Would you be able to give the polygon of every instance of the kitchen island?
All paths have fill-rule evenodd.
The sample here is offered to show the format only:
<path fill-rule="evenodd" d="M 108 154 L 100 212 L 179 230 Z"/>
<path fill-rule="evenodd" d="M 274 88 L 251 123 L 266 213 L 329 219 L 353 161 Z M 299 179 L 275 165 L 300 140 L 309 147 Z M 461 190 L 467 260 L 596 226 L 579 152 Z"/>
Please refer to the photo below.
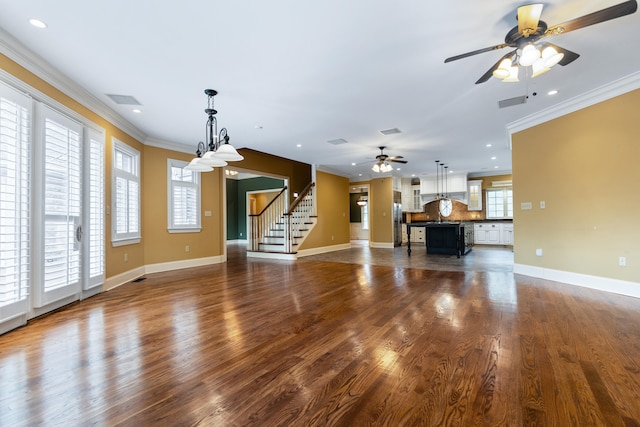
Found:
<path fill-rule="evenodd" d="M 426 239 L 426 250 L 427 254 L 442 254 L 457 255 L 458 258 L 472 250 L 465 243 L 465 237 L 464 226 L 458 222 L 424 222 L 420 223 L 407 223 L 406 226 L 408 239 L 407 243 L 408 247 L 407 251 L 409 256 L 411 255 L 411 232 L 412 228 L 420 227 L 425 228 Z"/>

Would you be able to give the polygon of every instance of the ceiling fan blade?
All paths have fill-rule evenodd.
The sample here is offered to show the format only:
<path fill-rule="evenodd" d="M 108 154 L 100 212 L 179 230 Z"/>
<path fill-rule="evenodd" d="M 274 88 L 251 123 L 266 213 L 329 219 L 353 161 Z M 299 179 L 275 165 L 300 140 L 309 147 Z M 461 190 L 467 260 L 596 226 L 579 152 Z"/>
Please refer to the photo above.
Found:
<path fill-rule="evenodd" d="M 546 43 L 545 46 L 549 46 L 554 48 L 557 52 L 565 54 L 564 55 L 564 57 L 557 63 L 560 65 L 564 66 L 569 64 L 578 59 L 580 55 L 574 52 L 556 45 L 550 43 Z"/>
<path fill-rule="evenodd" d="M 551 35 L 562 34 L 592 25 L 632 14 L 637 10 L 637 0 L 630 0 L 625 2 L 597 11 L 551 27 L 544 33 Z"/>
<path fill-rule="evenodd" d="M 519 7 L 517 11 L 518 32 L 522 34 L 526 39 L 530 33 L 535 33 L 539 22 L 543 7 L 543 4 L 537 3 L 539 4 L 532 4 Z"/>
<path fill-rule="evenodd" d="M 502 48 L 510 46 L 509 44 L 499 44 L 501 45 L 497 45 L 477 50 L 458 55 L 445 59 L 445 63 L 451 62 L 457 60 L 476 55 L 481 53 L 490 52 L 490 51 L 502 49 Z"/>
<path fill-rule="evenodd" d="M 502 57 L 479 79 L 474 83 L 477 84 L 483 83 L 487 81 L 492 77 L 494 69 L 495 70 L 496 70 L 504 59 L 508 58 L 516 53 L 516 51 L 513 51 L 508 53 Z"/>
<path fill-rule="evenodd" d="M 406 164 L 407 162 L 406 160 L 402 160 L 395 158 L 388 158 L 387 160 L 391 162 L 401 163 Z M 402 157 L 400 156 L 395 156 L 398 157 Z"/>

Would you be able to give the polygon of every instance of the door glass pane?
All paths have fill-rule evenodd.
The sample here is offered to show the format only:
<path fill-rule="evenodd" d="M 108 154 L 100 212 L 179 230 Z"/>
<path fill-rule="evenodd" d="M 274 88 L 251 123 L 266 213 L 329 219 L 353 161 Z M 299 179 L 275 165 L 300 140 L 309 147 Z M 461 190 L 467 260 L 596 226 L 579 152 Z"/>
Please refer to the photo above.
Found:
<path fill-rule="evenodd" d="M 44 168 L 45 175 L 44 194 L 44 251 L 43 284 L 45 292 L 70 284 L 78 282 L 80 277 L 80 251 L 75 235 L 76 228 L 80 223 L 81 202 L 80 173 L 80 136 L 79 132 L 57 122 L 50 118 L 45 118 L 45 145 Z"/>

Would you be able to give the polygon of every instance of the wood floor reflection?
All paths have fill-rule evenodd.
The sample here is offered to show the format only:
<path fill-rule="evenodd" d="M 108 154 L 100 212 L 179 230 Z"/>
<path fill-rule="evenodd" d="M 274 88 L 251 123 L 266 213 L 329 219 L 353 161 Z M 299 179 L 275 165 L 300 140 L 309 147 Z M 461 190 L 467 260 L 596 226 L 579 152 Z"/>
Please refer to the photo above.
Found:
<path fill-rule="evenodd" d="M 446 425 L 518 426 L 525 425 L 627 426 L 640 424 L 640 300 L 516 275 L 510 266 L 497 260 L 513 257 L 509 249 L 473 251 L 475 258 L 428 260 L 416 250 L 408 262 L 400 250 L 349 250 L 292 261 L 247 260 L 240 248 L 230 246 L 229 263 L 148 275 L 144 281 L 125 285 L 30 322 L 27 326 L 0 336 L 0 426 L 65 425 L 271 426 Z"/>

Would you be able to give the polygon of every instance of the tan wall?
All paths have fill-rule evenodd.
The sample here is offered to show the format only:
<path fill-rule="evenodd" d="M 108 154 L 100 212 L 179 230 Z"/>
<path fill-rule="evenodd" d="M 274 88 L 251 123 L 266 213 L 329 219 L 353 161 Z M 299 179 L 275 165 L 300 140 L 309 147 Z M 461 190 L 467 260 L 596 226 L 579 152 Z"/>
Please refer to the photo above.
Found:
<path fill-rule="evenodd" d="M 392 215 L 393 203 L 393 194 L 392 177 L 374 179 L 370 181 L 370 191 L 369 195 L 370 211 L 370 243 L 393 243 L 393 219 Z"/>
<path fill-rule="evenodd" d="M 243 148 L 238 150 L 244 157 L 243 161 L 233 163 L 233 166 L 239 168 L 247 170 L 261 172 L 269 175 L 281 177 L 288 177 L 289 181 L 288 185 L 290 201 L 291 203 L 295 198 L 292 193 L 301 193 L 312 180 L 311 171 L 311 165 L 287 159 L 250 149 Z"/>
<path fill-rule="evenodd" d="M 309 249 L 344 244 L 350 242 L 349 216 L 349 182 L 348 178 L 319 171 L 316 174 L 316 195 L 318 211 L 317 213 L 318 221 L 311 233 L 303 243 L 300 249 Z"/>
<path fill-rule="evenodd" d="M 268 206 L 268 204 L 280 194 L 280 191 L 276 191 L 274 192 L 267 192 L 255 193 L 249 194 L 250 206 L 250 214 L 259 214 L 262 210 Z M 255 205 L 250 202 L 255 199 Z M 255 206 L 255 209 L 252 207 Z"/>
<path fill-rule="evenodd" d="M 142 157 L 141 162 L 142 173 L 144 173 L 144 148 L 143 144 L 130 136 L 106 120 L 19 65 L 0 53 L 0 68 L 92 122 L 105 129 L 105 149 L 106 153 L 105 162 L 105 206 L 110 206 L 111 196 L 111 175 L 112 153 L 113 148 L 112 139 L 114 137 L 139 151 Z M 105 233 L 106 237 L 105 274 L 107 278 L 136 268 L 144 265 L 144 247 L 143 243 L 116 247 L 112 247 L 110 243 L 111 229 L 111 215 L 106 215 Z M 143 195 L 146 190 L 142 181 L 141 190 Z M 141 214 L 144 218 L 145 212 L 143 206 Z M 129 261 L 124 262 L 125 252 Z"/>
<path fill-rule="evenodd" d="M 640 89 L 534 127 L 513 135 L 513 162 L 515 263 L 520 264 L 636 282 L 640 281 L 640 233 L 638 188 L 640 184 L 640 154 L 638 110 L 640 106 Z M 618 256 L 626 256 L 627 267 L 618 266 Z M 532 210 L 521 210 L 522 202 L 532 202 Z M 536 247 L 543 250 L 542 258 L 535 255 Z M 546 209 L 540 209 L 540 201 L 545 201 Z"/>
<path fill-rule="evenodd" d="M 216 168 L 213 172 L 201 173 L 201 218 L 202 230 L 198 233 L 168 233 L 168 190 L 167 163 L 168 159 L 190 161 L 193 155 L 147 146 L 144 149 L 144 165 L 142 178 L 144 189 L 142 204 L 144 215 L 142 241 L 145 247 L 144 258 L 144 264 L 151 264 L 201 258 L 224 255 L 223 240 L 223 217 L 221 188 L 222 184 L 222 168 Z M 204 211 L 211 211 L 212 215 L 208 217 L 204 216 Z M 189 251 L 184 250 L 188 244 Z"/>

